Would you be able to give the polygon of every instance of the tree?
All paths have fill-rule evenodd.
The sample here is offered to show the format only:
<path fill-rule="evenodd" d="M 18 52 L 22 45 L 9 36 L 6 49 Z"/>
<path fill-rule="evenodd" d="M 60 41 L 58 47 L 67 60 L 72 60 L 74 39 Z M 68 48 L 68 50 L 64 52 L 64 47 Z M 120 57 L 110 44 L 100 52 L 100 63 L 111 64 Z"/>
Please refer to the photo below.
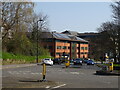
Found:
<path fill-rule="evenodd" d="M 107 23 L 103 23 L 100 27 L 99 29 L 98 27 L 99 34 L 100 32 L 99 39 L 97 39 L 98 42 L 97 43 L 100 49 L 100 51 L 101 53 L 102 51 L 101 56 L 105 56 L 105 53 L 109 53 L 107 54 L 113 53 L 113 56 L 110 57 L 114 57 L 114 58 L 116 62 L 116 54 L 117 56 L 116 51 L 116 46 L 115 42 L 116 38 L 116 31 L 115 27 L 116 25 L 114 23 L 110 22 L 105 22 Z"/>
<path fill-rule="evenodd" d="M 34 36 L 35 40 L 35 42 L 33 38 L 30 38 L 29 39 L 28 34 L 34 32 L 34 30 L 36 35 L 36 30 L 40 31 L 43 30 L 47 30 L 46 20 L 47 16 L 39 16 L 35 14 L 33 10 L 34 4 L 35 3 L 29 2 L 2 2 L 2 26 L 1 24 L 2 30 L 2 45 L 3 51 L 4 51 L 16 54 L 31 55 L 35 56 L 36 54 L 36 39 Z M 38 46 L 39 54 L 40 55 L 48 55 L 48 51 L 44 49 L 41 45 Z M 35 22 L 39 19 L 40 19 L 41 17 L 43 21 L 38 23 L 38 26 Z M 46 28 L 45 26 L 46 24 Z"/>
<path fill-rule="evenodd" d="M 15 34 L 17 32 L 22 32 L 24 29 L 24 31 L 29 29 L 26 29 L 27 27 L 26 23 L 27 24 L 31 22 L 31 15 L 33 12 L 34 3 L 30 2 L 2 2 L 2 25 L 1 27 L 3 28 L 2 33 L 2 37 L 3 41 L 11 35 L 8 34 L 12 34 L 10 33 Z"/>
<path fill-rule="evenodd" d="M 42 32 L 49 31 L 49 29 L 48 25 L 49 27 L 48 22 L 48 16 L 46 15 L 44 15 L 40 13 L 39 15 L 34 14 L 33 16 L 33 20 L 31 24 L 31 28 L 30 33 L 31 31 L 30 39 L 36 42 L 37 38 L 37 34 L 38 34 L 39 40 L 40 42 Z M 40 20 L 41 20 L 41 21 L 40 22 Z"/>
<path fill-rule="evenodd" d="M 111 22 L 106 22 L 101 25 L 99 29 L 98 27 L 98 30 L 100 34 L 99 40 L 96 40 L 100 43 L 97 43 L 97 44 L 102 52 L 105 53 L 112 54 L 110 53 L 114 54 L 112 55 L 115 61 L 115 62 L 120 61 L 120 1 L 118 2 L 113 3 L 115 4 L 111 4 L 111 6 L 113 10 L 113 21 Z"/>
<path fill-rule="evenodd" d="M 22 33 L 24 33 L 29 30 L 28 29 L 29 26 L 28 26 L 31 21 L 31 16 L 33 12 L 34 3 L 28 2 L 2 2 L 2 7 L 1 5 L 2 9 L 1 16 L 2 20 L 1 18 L 2 24 L 1 26 L 2 30 L 2 42 L 3 50 L 7 50 L 7 45 L 10 39 L 13 39 L 14 35 L 16 35 L 16 33 L 20 33 L 22 36 Z"/>
<path fill-rule="evenodd" d="M 119 62 L 120 60 L 120 1 L 117 2 L 111 5 L 113 10 L 113 16 L 114 22 L 116 26 L 115 28 L 116 30 L 116 42 L 115 40 L 116 44 L 116 51 Z"/>

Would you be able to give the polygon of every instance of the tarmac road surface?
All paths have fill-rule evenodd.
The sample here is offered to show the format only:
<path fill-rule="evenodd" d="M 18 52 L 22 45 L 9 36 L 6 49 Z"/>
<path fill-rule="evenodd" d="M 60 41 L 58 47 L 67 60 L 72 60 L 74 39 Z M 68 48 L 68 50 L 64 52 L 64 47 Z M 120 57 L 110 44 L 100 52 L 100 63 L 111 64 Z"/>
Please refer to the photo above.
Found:
<path fill-rule="evenodd" d="M 29 65 L 24 65 L 20 64 L 22 65 L 6 65 L 2 67 L 2 87 L 5 88 L 49 88 L 53 89 L 56 88 L 118 88 L 118 76 L 109 76 L 99 75 L 95 75 L 96 70 L 100 69 L 96 66 L 91 65 L 87 65 L 85 64 L 81 66 L 79 65 L 72 65 L 68 68 L 65 68 L 64 64 L 60 65 L 47 66 L 46 77 L 47 82 L 37 82 L 37 80 L 42 80 L 42 65 L 31 64 Z"/>

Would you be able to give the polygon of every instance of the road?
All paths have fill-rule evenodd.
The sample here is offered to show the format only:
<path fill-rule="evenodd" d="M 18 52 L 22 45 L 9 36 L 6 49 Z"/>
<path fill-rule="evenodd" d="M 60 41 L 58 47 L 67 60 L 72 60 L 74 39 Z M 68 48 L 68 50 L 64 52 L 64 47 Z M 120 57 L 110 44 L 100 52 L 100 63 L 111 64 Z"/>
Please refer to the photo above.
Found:
<path fill-rule="evenodd" d="M 2 87 L 5 88 L 40 88 L 118 88 L 118 76 L 109 76 L 99 75 L 95 75 L 96 70 L 100 69 L 96 66 L 88 65 L 85 64 L 81 66 L 77 65 L 75 66 L 73 65 L 72 64 L 70 68 L 65 68 L 64 64 L 61 65 L 47 66 L 47 70 L 46 77 L 47 82 L 37 82 L 37 80 L 42 80 L 42 65 L 41 65 L 31 64 L 33 65 L 28 65 L 24 66 L 20 65 L 7 65 L 3 66 L 2 71 Z"/>

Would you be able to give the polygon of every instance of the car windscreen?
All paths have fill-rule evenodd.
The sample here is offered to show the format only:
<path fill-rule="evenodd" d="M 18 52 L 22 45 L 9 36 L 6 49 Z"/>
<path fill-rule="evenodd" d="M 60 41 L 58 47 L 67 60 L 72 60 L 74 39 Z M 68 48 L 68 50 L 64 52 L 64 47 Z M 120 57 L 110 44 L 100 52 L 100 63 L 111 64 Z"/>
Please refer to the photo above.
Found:
<path fill-rule="evenodd" d="M 90 60 L 88 61 L 92 62 L 94 61 Z"/>
<path fill-rule="evenodd" d="M 81 61 L 79 60 L 83 61 L 80 59 L 75 59 L 76 61 L 78 60 Z"/>
<path fill-rule="evenodd" d="M 49 59 L 43 59 L 46 60 L 51 60 Z"/>

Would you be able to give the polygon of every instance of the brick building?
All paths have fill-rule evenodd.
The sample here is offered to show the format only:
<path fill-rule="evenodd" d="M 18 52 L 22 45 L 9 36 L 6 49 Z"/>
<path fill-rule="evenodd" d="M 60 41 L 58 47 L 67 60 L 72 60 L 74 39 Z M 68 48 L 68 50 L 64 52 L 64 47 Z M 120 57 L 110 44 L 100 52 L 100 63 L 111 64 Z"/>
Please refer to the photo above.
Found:
<path fill-rule="evenodd" d="M 88 41 L 89 41 L 89 54 L 88 55 L 89 57 L 94 59 L 96 56 L 95 55 L 96 51 L 95 46 L 96 48 L 96 42 L 95 41 L 100 38 L 99 36 L 101 35 L 98 33 L 91 32 L 89 33 L 79 33 L 77 36 L 80 38 L 82 38 Z M 98 53 L 97 56 L 99 56 Z"/>
<path fill-rule="evenodd" d="M 69 59 L 76 58 L 88 58 L 88 41 L 85 40 L 80 38 L 73 35 L 68 35 L 59 33 L 51 32 L 43 32 L 42 35 L 43 40 L 42 38 L 42 44 L 44 47 L 45 48 L 49 49 L 51 56 L 53 56 L 55 58 L 61 58 L 62 55 L 65 54 L 69 56 L 71 58 Z"/>

